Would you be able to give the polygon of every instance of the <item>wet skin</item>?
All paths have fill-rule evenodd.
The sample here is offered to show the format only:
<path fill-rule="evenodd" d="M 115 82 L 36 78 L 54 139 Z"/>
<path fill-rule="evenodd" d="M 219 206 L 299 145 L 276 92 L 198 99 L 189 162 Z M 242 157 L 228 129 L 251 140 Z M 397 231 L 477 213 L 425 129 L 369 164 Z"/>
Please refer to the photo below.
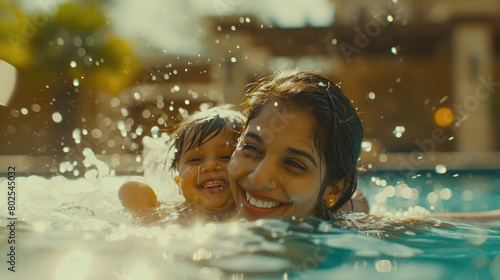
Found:
<path fill-rule="evenodd" d="M 234 204 L 229 186 L 228 165 L 231 156 L 235 148 L 236 144 L 234 133 L 225 128 L 220 133 L 210 140 L 197 148 L 186 151 L 181 155 L 178 166 L 179 178 L 178 183 L 187 202 L 194 205 L 198 205 L 208 212 L 216 213 L 234 207 Z"/>
<path fill-rule="evenodd" d="M 239 216 L 251 220 L 263 218 L 275 218 L 311 215 L 317 205 L 321 184 L 325 176 L 324 164 L 320 159 L 313 142 L 313 129 L 317 123 L 307 111 L 294 109 L 288 109 L 280 112 L 274 108 L 272 104 L 267 104 L 255 118 L 250 121 L 237 148 L 232 157 L 229 167 L 231 189 L 233 193 Z M 278 114 L 288 114 L 286 119 Z"/>

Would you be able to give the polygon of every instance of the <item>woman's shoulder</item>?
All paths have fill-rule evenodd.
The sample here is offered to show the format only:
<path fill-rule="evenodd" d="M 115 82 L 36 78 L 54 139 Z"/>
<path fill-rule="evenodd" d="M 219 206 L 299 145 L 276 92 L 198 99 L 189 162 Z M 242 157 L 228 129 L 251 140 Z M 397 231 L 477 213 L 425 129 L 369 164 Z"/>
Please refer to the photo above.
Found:
<path fill-rule="evenodd" d="M 358 190 L 356 190 L 350 200 L 346 202 L 343 206 L 339 208 L 338 212 L 362 212 L 368 214 L 369 212 L 369 206 L 365 196 Z"/>

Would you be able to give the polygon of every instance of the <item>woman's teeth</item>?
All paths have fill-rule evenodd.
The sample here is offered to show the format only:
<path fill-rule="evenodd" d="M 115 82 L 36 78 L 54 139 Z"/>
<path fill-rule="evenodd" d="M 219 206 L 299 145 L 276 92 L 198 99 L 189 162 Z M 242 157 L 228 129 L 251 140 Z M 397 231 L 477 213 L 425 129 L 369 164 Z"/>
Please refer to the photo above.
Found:
<path fill-rule="evenodd" d="M 250 205 L 260 208 L 272 208 L 278 206 L 280 203 L 270 201 L 266 201 L 258 200 L 251 196 L 250 194 L 246 193 L 246 198 Z"/>

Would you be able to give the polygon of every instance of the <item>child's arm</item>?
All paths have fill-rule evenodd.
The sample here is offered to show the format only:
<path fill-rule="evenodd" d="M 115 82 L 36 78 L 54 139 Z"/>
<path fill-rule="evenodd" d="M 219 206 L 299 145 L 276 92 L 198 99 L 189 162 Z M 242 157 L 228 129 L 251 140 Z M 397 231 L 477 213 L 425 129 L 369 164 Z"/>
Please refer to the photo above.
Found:
<path fill-rule="evenodd" d="M 136 180 L 132 180 L 124 183 L 120 188 L 118 192 L 119 199 L 122 204 L 126 209 L 131 211 L 135 214 L 139 216 L 144 216 L 149 214 L 153 212 L 158 205 L 157 197 L 154 192 L 146 183 Z"/>

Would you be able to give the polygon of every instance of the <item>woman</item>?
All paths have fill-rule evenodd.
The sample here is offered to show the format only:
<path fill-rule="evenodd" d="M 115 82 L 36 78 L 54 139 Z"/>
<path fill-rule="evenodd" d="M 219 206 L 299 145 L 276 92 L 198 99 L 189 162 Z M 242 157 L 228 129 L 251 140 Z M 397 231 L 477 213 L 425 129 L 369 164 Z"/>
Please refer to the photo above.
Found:
<path fill-rule="evenodd" d="M 357 177 L 357 165 L 363 133 L 361 124 L 355 110 L 337 85 L 318 73 L 302 70 L 284 70 L 259 81 L 246 94 L 242 104 L 243 112 L 247 117 L 246 125 L 240 141 L 229 163 L 230 186 L 237 206 L 239 216 L 252 220 L 263 218 L 275 218 L 310 215 L 330 220 L 332 214 L 342 209 L 353 211 L 368 211 L 368 205 L 360 194 L 351 200 L 356 191 Z"/>

